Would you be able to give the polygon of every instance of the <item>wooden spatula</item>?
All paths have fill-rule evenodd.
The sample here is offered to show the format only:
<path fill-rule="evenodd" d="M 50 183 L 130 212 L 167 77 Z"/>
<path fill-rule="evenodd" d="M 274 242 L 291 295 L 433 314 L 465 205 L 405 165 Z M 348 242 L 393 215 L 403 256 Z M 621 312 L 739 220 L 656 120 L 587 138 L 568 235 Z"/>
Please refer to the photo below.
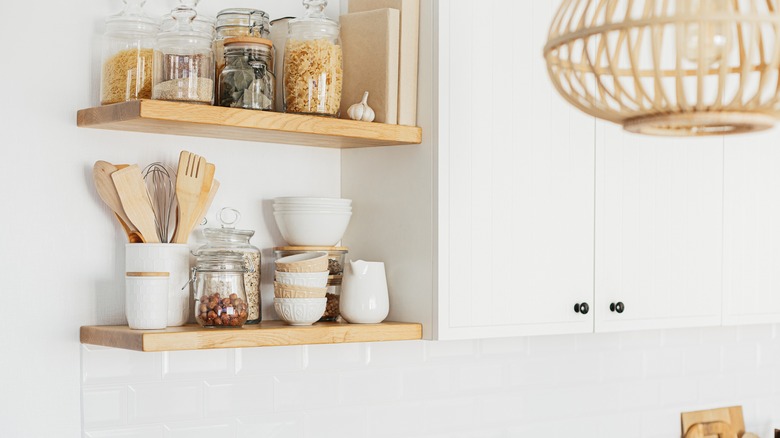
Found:
<path fill-rule="evenodd" d="M 176 227 L 172 241 L 174 243 L 187 243 L 189 235 L 195 221 L 199 219 L 197 216 L 200 196 L 206 176 L 206 160 L 199 156 L 186 151 L 181 151 L 177 173 L 176 188 L 176 194 L 178 202 L 177 221 Z"/>
<path fill-rule="evenodd" d="M 115 171 L 119 170 L 119 167 L 104 161 L 97 161 L 93 168 L 93 179 L 98 193 L 100 197 L 104 202 L 113 212 L 127 234 L 129 242 L 134 243 L 142 242 L 142 239 L 137 229 L 132 225 L 125 212 L 111 176 Z"/>
<path fill-rule="evenodd" d="M 137 228 L 140 233 L 142 238 L 145 243 L 159 243 L 153 210 L 140 169 L 137 165 L 131 165 L 126 168 L 115 171 L 111 176 L 126 214 L 130 222 Z"/>

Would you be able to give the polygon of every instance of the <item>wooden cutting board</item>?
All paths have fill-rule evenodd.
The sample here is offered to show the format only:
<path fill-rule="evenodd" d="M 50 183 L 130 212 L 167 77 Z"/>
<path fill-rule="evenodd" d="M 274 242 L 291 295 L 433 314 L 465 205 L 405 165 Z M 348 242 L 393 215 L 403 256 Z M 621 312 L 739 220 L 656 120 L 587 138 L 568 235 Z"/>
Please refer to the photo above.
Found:
<path fill-rule="evenodd" d="M 704 424 L 721 422 L 730 425 L 730 430 L 733 430 L 737 437 L 741 437 L 745 432 L 745 428 L 743 414 L 741 405 L 730 407 L 683 413 L 681 414 L 682 432 L 683 437 L 685 437 L 690 428 L 699 423 Z M 710 438 L 718 438 L 718 435 L 711 433 L 707 435 L 692 435 L 693 437 Z M 702 427 L 702 432 L 706 433 L 709 429 Z M 726 436 L 721 435 L 720 438 L 726 438 Z"/>

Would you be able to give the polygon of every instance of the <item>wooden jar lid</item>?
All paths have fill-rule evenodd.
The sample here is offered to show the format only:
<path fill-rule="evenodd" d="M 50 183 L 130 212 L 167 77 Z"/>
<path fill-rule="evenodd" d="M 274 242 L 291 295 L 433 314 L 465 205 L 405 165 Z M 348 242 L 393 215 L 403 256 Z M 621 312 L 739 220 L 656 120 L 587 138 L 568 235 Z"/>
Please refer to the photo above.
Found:
<path fill-rule="evenodd" d="M 273 247 L 274 251 L 348 251 L 348 247 L 332 247 L 310 246 L 285 246 L 283 247 Z"/>
<path fill-rule="evenodd" d="M 169 277 L 171 273 L 167 272 L 126 272 L 126 276 L 129 277 Z"/>
<path fill-rule="evenodd" d="M 227 46 L 233 44 L 246 43 L 259 44 L 263 44 L 273 48 L 273 43 L 271 40 L 263 38 L 247 36 L 242 36 L 240 37 L 232 37 L 224 40 L 224 45 Z"/>

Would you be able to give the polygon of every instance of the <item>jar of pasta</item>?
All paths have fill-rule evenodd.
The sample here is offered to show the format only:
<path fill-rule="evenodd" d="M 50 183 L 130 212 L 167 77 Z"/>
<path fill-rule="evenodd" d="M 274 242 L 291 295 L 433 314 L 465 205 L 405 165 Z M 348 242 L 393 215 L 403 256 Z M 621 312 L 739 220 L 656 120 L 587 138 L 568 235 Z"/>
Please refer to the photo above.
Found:
<path fill-rule="evenodd" d="M 158 21 L 148 16 L 142 11 L 146 0 L 123 0 L 126 6 L 122 13 L 106 18 L 106 29 L 102 42 L 102 61 L 100 91 L 100 103 L 104 105 L 139 99 L 149 99 L 152 95 L 152 68 L 154 43 L 159 27 Z"/>
<path fill-rule="evenodd" d="M 284 106 L 286 112 L 337 117 L 341 100 L 343 73 L 342 49 L 339 37 L 340 27 L 338 23 L 326 17 L 324 11 L 328 0 L 302 0 L 306 10 L 303 17 L 289 21 L 288 39 L 285 46 L 284 63 Z"/>
<path fill-rule="evenodd" d="M 154 56 L 152 99 L 207 104 L 212 104 L 214 95 L 214 58 L 212 46 L 214 36 L 196 22 L 197 13 L 194 8 L 200 0 L 180 0 L 180 6 L 173 10 L 171 14 L 173 21 L 158 35 Z"/>

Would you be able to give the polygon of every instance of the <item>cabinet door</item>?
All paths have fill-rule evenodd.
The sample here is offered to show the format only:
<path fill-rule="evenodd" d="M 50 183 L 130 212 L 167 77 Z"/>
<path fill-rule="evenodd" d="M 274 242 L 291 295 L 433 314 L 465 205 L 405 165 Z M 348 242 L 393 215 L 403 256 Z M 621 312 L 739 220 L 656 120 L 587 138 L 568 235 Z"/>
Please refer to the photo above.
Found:
<path fill-rule="evenodd" d="M 721 309 L 723 158 L 723 139 L 719 137 L 669 139 L 631 135 L 614 124 L 598 122 L 597 127 L 596 166 L 596 331 L 605 331 L 717 325 L 721 323 Z"/>
<path fill-rule="evenodd" d="M 723 276 L 724 298 L 724 324 L 751 324 L 780 322 L 780 132 L 776 131 L 746 136 L 727 137 L 725 141 L 724 184 L 724 271 Z"/>
<path fill-rule="evenodd" d="M 439 339 L 558 333 L 592 332 L 593 325 L 594 120 L 567 105 L 552 88 L 542 54 L 548 29 L 558 2 L 546 0 L 521 1 L 491 0 L 476 2 L 439 2 L 439 33 L 438 266 Z M 587 302 L 588 313 L 576 313 L 573 306 Z"/>

